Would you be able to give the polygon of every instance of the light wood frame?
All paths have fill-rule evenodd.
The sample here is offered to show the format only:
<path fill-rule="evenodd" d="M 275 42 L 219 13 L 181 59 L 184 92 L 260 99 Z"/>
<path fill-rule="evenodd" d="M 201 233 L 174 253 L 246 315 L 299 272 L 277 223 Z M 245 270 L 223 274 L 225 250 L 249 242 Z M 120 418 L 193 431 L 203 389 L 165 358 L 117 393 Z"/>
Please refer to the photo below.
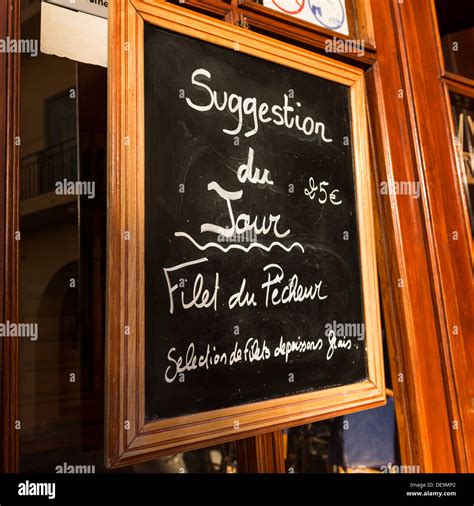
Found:
<path fill-rule="evenodd" d="M 342 63 L 159 0 L 118 0 L 110 3 L 109 24 L 109 109 L 107 308 L 106 417 L 106 466 L 118 467 L 168 454 L 237 439 L 385 404 L 385 392 L 375 249 L 364 79 L 364 71 Z M 145 336 L 144 273 L 145 230 L 144 223 L 144 92 L 143 31 L 145 22 L 232 49 L 238 48 L 242 52 L 342 84 L 350 88 L 355 179 L 366 336 L 368 379 L 354 384 L 232 407 L 150 422 L 145 421 L 144 370 Z M 125 232 L 129 232 L 129 240 L 125 240 Z"/>

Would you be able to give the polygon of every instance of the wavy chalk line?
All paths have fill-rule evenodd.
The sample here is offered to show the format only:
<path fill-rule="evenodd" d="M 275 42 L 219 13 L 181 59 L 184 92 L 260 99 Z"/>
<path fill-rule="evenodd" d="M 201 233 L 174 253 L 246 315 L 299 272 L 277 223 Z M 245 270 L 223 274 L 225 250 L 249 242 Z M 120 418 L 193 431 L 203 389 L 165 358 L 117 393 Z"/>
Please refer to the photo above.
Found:
<path fill-rule="evenodd" d="M 259 248 L 269 252 L 274 246 L 278 246 L 289 253 L 294 247 L 299 247 L 304 254 L 304 249 L 302 245 L 298 242 L 293 243 L 291 246 L 287 247 L 281 243 L 277 241 L 272 242 L 268 247 L 260 243 L 256 242 L 251 243 L 248 247 L 242 245 L 236 244 L 232 244 L 224 247 L 219 244 L 214 242 L 210 242 L 204 245 L 198 244 L 191 236 L 184 232 L 175 232 L 175 237 L 184 237 L 188 239 L 196 247 L 200 250 L 204 251 L 209 248 L 216 248 L 220 250 L 225 253 L 232 249 L 239 249 L 245 252 L 249 252 L 253 248 Z"/>

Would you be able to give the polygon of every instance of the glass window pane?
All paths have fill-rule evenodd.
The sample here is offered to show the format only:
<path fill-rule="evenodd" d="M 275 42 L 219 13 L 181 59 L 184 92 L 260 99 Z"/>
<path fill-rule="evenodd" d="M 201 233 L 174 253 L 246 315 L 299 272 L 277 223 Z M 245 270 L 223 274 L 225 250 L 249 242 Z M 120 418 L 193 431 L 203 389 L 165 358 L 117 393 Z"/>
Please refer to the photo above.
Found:
<path fill-rule="evenodd" d="M 420 472 L 420 468 L 403 466 L 401 462 L 395 414 L 395 408 L 385 332 L 383 328 L 384 344 L 384 362 L 387 402 L 385 406 L 358 412 L 290 429 L 284 432 L 286 453 L 285 458 L 286 471 L 292 473 L 387 473 Z"/>
<path fill-rule="evenodd" d="M 466 96 L 455 93 L 450 93 L 450 97 L 457 141 L 458 155 L 461 162 L 461 167 L 463 171 L 462 176 L 469 213 L 471 232 L 474 237 L 474 216 L 473 212 L 474 196 L 474 99 Z"/>
<path fill-rule="evenodd" d="M 458 74 L 469 79 L 474 79 L 474 16 L 472 0 L 437 0 L 435 2 L 445 67 L 447 71 Z"/>
<path fill-rule="evenodd" d="M 21 192 L 20 291 L 20 321 L 33 324 L 38 331 L 20 340 L 20 472 L 89 473 L 110 472 L 104 466 L 104 387 L 106 208 L 107 70 L 97 66 L 76 63 L 68 59 L 39 53 L 36 57 L 21 54 Z M 228 443 L 218 446 L 169 456 L 115 470 L 119 473 L 233 473 L 237 470 L 236 443 Z M 24 0 L 22 4 L 22 37 L 40 40 L 40 2 Z"/>

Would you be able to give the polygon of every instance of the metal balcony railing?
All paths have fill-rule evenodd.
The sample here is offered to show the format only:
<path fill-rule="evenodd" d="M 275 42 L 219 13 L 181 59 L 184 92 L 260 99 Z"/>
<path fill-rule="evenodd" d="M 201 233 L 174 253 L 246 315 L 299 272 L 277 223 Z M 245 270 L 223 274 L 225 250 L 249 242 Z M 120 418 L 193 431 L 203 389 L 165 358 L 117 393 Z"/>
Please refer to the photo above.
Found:
<path fill-rule="evenodd" d="M 49 192 L 54 191 L 56 187 L 56 183 L 65 179 L 75 181 L 77 178 L 77 148 L 76 137 L 60 144 L 51 147 L 22 158 L 21 163 L 20 181 L 21 187 L 21 199 L 28 199 Z"/>

